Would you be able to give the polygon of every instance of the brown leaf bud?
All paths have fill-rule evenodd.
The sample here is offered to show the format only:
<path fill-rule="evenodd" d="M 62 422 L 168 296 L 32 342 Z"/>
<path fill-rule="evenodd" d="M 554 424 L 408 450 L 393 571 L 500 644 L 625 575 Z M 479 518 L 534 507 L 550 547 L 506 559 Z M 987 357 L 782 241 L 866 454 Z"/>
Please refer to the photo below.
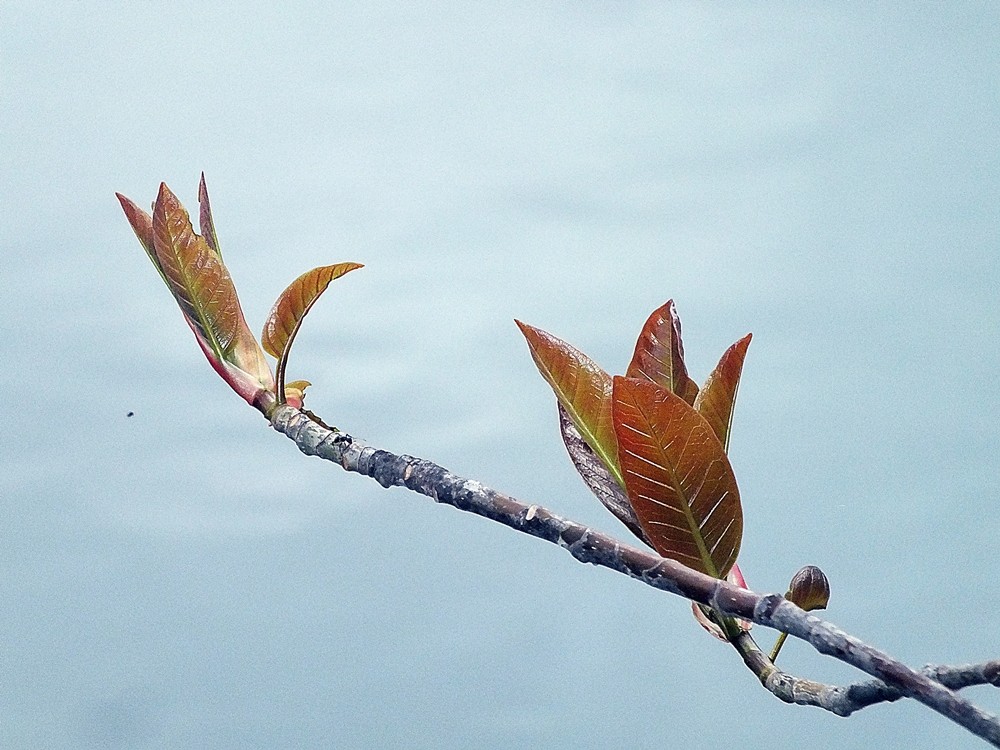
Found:
<path fill-rule="evenodd" d="M 809 565 L 800 569 L 792 578 L 785 598 L 806 611 L 825 609 L 829 601 L 830 595 L 830 586 L 827 577 L 818 566 Z"/>

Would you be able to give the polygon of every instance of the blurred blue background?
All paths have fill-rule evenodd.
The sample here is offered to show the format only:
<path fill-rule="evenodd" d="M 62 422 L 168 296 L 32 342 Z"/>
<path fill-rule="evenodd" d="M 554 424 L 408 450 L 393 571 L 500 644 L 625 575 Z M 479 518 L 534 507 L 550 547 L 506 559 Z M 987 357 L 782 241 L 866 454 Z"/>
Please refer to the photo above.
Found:
<path fill-rule="evenodd" d="M 122 216 L 114 191 L 148 205 L 163 179 L 193 208 L 199 171 L 206 171 L 223 250 L 255 331 L 281 288 L 308 267 L 352 259 L 368 267 L 335 283 L 300 334 L 288 375 L 313 381 L 308 405 L 326 419 L 379 446 L 428 458 L 527 501 L 628 538 L 575 476 L 558 437 L 554 403 L 512 321 L 515 316 L 576 344 L 611 371 L 623 370 L 645 315 L 672 296 L 682 316 L 690 369 L 700 382 L 729 343 L 753 330 L 731 447 L 747 520 L 740 565 L 754 589 L 780 592 L 801 564 L 821 565 L 834 586 L 829 619 L 914 665 L 1000 657 L 996 632 L 998 381 L 1000 7 L 990 2 L 929 5 L 471 4 L 13 3 L 0 6 L 0 230 L 6 423 L 0 466 L 0 746 L 28 748 L 519 747 L 980 747 L 969 735 L 912 701 L 874 708 L 847 720 L 774 700 L 728 650 L 699 629 L 686 603 L 604 570 L 579 565 L 560 549 L 303 457 L 213 374 Z M 790 642 L 780 661 L 801 675 L 840 683 L 863 677 Z M 997 695 L 983 687 L 968 693 L 995 712 Z"/>

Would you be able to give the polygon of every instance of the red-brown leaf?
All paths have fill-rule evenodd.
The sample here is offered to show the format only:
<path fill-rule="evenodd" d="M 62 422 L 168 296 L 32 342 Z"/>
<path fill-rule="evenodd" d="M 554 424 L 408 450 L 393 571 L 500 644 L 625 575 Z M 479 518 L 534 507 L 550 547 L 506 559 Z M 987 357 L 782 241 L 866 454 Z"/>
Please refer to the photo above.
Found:
<path fill-rule="evenodd" d="M 618 456 L 628 497 L 645 533 L 658 553 L 714 577 L 725 577 L 736 561 L 742 534 L 742 515 L 737 484 L 723 447 L 708 422 L 681 398 L 668 390 L 649 381 L 616 376 L 613 381 L 613 421 L 618 443 Z"/>
<path fill-rule="evenodd" d="M 163 276 L 162 270 L 156 257 L 154 246 L 152 220 L 151 216 L 128 198 L 120 193 L 115 193 L 135 234 L 159 273 Z"/>
<path fill-rule="evenodd" d="M 543 331 L 515 320 L 526 339 L 534 362 L 585 441 L 600 459 L 618 483 L 622 484 L 621 472 L 618 466 L 615 434 L 611 416 L 612 381 L 610 376 L 586 355 L 565 342 Z"/>
<path fill-rule="evenodd" d="M 186 316 L 222 359 L 235 348 L 240 336 L 241 315 L 235 288 L 227 269 L 202 236 L 195 234 L 187 212 L 166 185 L 161 183 L 152 218 L 153 238 L 156 257 L 174 295 Z"/>
<path fill-rule="evenodd" d="M 167 186 L 161 183 L 151 220 L 151 227 L 154 262 L 171 291 L 212 365 L 236 391 L 250 403 L 254 403 L 258 392 L 273 389 L 273 378 L 259 346 L 246 324 L 231 277 L 218 254 L 210 248 L 205 239 L 194 232 L 188 213 Z M 126 213 L 138 234 L 145 231 L 145 217 L 123 201 Z"/>
<path fill-rule="evenodd" d="M 200 178 L 198 194 L 199 206 L 199 227 L 202 235 L 211 249 L 221 258 L 221 252 L 212 215 L 210 202 L 205 179 L 203 171 Z"/>
<path fill-rule="evenodd" d="M 284 290 L 276 301 L 267 318 L 262 335 L 262 345 L 269 354 L 280 359 L 291 345 L 304 317 L 333 280 L 349 272 L 364 267 L 360 264 L 347 262 L 315 268 L 301 275 Z"/>
<path fill-rule="evenodd" d="M 694 402 L 694 407 L 709 423 L 725 449 L 728 448 L 733 412 L 744 361 L 752 334 L 748 334 L 728 348 L 707 380 Z"/>
<path fill-rule="evenodd" d="M 626 377 L 646 379 L 657 384 L 678 395 L 689 404 L 693 404 L 698 391 L 698 385 L 689 377 L 684 360 L 680 321 L 671 299 L 666 304 L 654 311 L 646 321 L 638 338 L 632 359 L 626 371 Z"/>

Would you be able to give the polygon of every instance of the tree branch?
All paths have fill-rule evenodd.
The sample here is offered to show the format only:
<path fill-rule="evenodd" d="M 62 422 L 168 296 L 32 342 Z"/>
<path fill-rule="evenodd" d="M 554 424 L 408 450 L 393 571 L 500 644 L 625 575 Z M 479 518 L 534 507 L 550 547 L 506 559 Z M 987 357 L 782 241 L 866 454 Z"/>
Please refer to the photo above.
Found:
<path fill-rule="evenodd" d="M 769 663 L 759 664 L 748 644 L 733 643 L 766 688 L 783 700 L 819 706 L 843 715 L 875 702 L 893 700 L 901 696 L 910 696 L 1000 748 L 1000 721 L 957 694 L 943 682 L 955 676 L 952 686 L 961 687 L 960 671 L 915 671 L 871 646 L 804 611 L 777 594 L 761 595 L 700 573 L 681 564 L 626 545 L 609 536 L 563 518 L 539 506 L 523 504 L 476 481 L 462 478 L 431 462 L 373 448 L 286 404 L 271 411 L 270 420 L 273 428 L 291 438 L 303 453 L 338 463 L 346 470 L 372 477 L 384 487 L 401 486 L 462 510 L 474 513 L 562 547 L 581 562 L 603 566 L 728 615 L 752 621 L 807 641 L 819 652 L 848 663 L 877 679 L 839 689 L 790 677 Z M 982 673 L 982 681 L 997 685 L 997 662 L 974 668 Z"/>
<path fill-rule="evenodd" d="M 877 679 L 854 683 L 846 686 L 829 685 L 797 677 L 781 670 L 762 652 L 749 633 L 742 632 L 734 639 L 733 644 L 750 670 L 757 676 L 763 687 L 784 702 L 818 707 L 844 717 L 871 705 L 883 702 L 892 702 L 907 696 L 904 692 Z M 967 687 L 988 684 L 1000 687 L 1000 659 L 975 665 L 948 666 L 928 665 L 921 669 L 920 673 L 952 690 L 959 690 Z"/>

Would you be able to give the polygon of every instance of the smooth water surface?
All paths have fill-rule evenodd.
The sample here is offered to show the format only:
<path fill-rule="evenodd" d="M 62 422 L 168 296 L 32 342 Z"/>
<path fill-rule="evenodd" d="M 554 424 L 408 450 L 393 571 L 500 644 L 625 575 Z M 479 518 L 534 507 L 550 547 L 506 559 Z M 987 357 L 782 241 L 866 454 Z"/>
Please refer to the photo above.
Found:
<path fill-rule="evenodd" d="M 558 439 L 554 402 L 512 321 L 516 317 L 572 342 L 612 371 L 624 368 L 645 315 L 671 297 L 682 315 L 690 368 L 700 381 L 729 343 L 753 330 L 731 447 L 747 520 L 740 564 L 755 589 L 781 592 L 799 565 L 820 564 L 833 582 L 829 619 L 914 665 L 1000 657 L 995 571 L 998 543 L 1000 199 L 998 7 L 984 2 L 925 6 L 618 4 L 363 4 L 13 3 L 0 7 L 0 294 L 7 417 L 0 468 L 0 746 L 52 748 L 981 747 L 961 730 L 911 701 L 873 708 L 849 719 L 782 704 L 761 689 L 732 652 L 697 628 L 685 603 L 609 572 L 579 565 L 560 549 L 301 456 L 213 374 L 122 216 L 114 191 L 148 204 L 163 179 L 193 208 L 199 171 L 206 171 L 223 250 L 255 330 L 280 289 L 308 267 L 353 259 L 368 267 L 336 282 L 305 324 L 289 375 L 313 381 L 308 404 L 330 422 L 388 449 L 423 456 L 531 502 L 628 537 L 575 477 Z M 780 661 L 801 675 L 840 683 L 864 677 L 790 643 Z M 995 690 L 969 691 L 996 712 Z"/>

